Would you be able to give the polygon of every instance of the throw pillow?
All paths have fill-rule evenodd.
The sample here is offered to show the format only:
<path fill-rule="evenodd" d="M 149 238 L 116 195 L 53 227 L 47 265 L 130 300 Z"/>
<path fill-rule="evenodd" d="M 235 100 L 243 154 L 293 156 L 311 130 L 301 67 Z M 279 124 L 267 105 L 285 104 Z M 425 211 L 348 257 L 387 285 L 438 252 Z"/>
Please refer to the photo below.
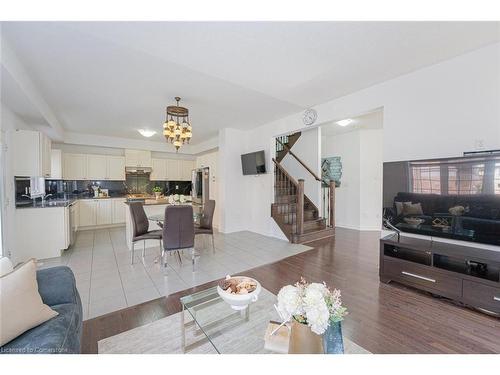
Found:
<path fill-rule="evenodd" d="M 0 347 L 28 330 L 37 326 L 59 314 L 48 306 L 44 304 L 38 291 L 38 286 L 36 276 L 36 264 L 33 258 L 11 272 L 0 277 Z"/>
<path fill-rule="evenodd" d="M 408 203 L 411 204 L 411 202 L 395 202 L 396 210 L 397 217 L 398 216 L 400 216 L 403 212 L 403 205 L 404 203 Z"/>
<path fill-rule="evenodd" d="M 4 275 L 13 271 L 13 266 L 9 258 L 5 257 L 0 257 L 0 277 Z"/>
<path fill-rule="evenodd" d="M 421 203 L 417 203 L 405 202 L 403 204 L 403 215 L 423 215 L 423 211 L 422 208 Z"/>

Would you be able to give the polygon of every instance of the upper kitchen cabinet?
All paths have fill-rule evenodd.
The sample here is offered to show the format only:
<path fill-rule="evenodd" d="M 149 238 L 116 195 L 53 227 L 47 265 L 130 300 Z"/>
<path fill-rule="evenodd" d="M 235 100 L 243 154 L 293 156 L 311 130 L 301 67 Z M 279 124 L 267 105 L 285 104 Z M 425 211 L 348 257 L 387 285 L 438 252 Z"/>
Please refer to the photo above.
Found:
<path fill-rule="evenodd" d="M 126 149 L 125 152 L 125 161 L 126 167 L 151 167 L 152 163 L 151 152 L 149 151 L 136 150 Z"/>
<path fill-rule="evenodd" d="M 13 132 L 13 167 L 15 176 L 31 176 L 50 177 L 51 171 L 51 140 L 41 132 L 28 130 L 17 130 Z"/>
<path fill-rule="evenodd" d="M 63 156 L 63 178 L 66 180 L 125 180 L 125 158 L 122 156 L 116 156 L 89 154 L 65 154 Z"/>
<path fill-rule="evenodd" d="M 167 160 L 165 159 L 152 159 L 152 171 L 150 175 L 150 180 L 153 181 L 158 181 L 167 180 Z"/>
<path fill-rule="evenodd" d="M 167 159 L 166 164 L 167 169 L 166 172 L 166 179 L 170 181 L 176 181 L 180 180 L 181 176 L 180 168 L 180 164 L 178 159 Z"/>
<path fill-rule="evenodd" d="M 107 179 L 112 180 L 126 180 L 125 171 L 125 157 L 121 156 L 107 156 Z"/>
<path fill-rule="evenodd" d="M 180 169 L 181 177 L 180 179 L 184 181 L 191 181 L 192 179 L 192 170 L 194 169 L 195 165 L 194 161 L 190 160 L 181 160 L 180 163 Z"/>
<path fill-rule="evenodd" d="M 62 151 L 57 149 L 52 149 L 51 152 L 51 167 L 50 178 L 53 179 L 62 179 Z"/>
<path fill-rule="evenodd" d="M 92 155 L 88 154 L 87 157 L 87 179 L 94 180 L 99 180 L 106 179 L 107 173 L 107 155 Z"/>
<path fill-rule="evenodd" d="M 87 179 L 87 156 L 84 154 L 79 154 L 63 153 L 63 178 L 66 180 L 83 180 Z"/>

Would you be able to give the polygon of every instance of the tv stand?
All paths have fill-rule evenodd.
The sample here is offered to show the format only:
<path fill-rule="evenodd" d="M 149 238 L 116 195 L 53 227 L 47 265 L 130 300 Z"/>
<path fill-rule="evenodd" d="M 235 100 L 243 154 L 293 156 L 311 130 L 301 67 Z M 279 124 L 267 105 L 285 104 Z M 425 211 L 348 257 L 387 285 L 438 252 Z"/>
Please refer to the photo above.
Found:
<path fill-rule="evenodd" d="M 387 283 L 394 281 L 440 296 L 448 298 L 492 315 L 500 316 L 500 251 L 491 250 L 428 240 L 401 236 L 398 241 L 398 236 L 394 234 L 380 239 L 380 266 L 379 271 L 380 281 Z"/>

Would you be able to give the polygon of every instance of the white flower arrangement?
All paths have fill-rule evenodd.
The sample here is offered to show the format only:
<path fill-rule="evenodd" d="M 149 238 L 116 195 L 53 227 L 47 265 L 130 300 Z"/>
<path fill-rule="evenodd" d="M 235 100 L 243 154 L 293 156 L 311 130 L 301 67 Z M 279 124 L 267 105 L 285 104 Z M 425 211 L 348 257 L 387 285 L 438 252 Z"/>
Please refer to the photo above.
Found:
<path fill-rule="evenodd" d="M 340 290 L 335 289 L 332 291 L 327 287 L 325 283 L 307 283 L 303 277 L 301 280 L 294 285 L 288 285 L 283 287 L 278 294 L 278 304 L 277 308 L 282 318 L 289 322 L 292 318 L 299 323 L 308 325 L 314 333 L 320 335 L 324 333 L 328 327 L 330 323 L 334 323 L 342 320 L 347 313 L 347 309 L 342 306 Z"/>
<path fill-rule="evenodd" d="M 169 203 L 171 204 L 175 204 L 184 203 L 187 201 L 185 196 L 183 195 L 176 194 L 174 195 L 170 195 L 168 198 Z"/>

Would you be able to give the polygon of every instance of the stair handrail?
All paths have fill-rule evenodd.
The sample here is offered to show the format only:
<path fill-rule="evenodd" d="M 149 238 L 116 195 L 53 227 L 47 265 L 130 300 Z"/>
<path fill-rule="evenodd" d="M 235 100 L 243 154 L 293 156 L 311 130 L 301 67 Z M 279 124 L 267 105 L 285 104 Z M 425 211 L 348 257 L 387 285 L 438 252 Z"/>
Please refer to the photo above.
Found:
<path fill-rule="evenodd" d="M 283 143 L 277 138 L 276 137 L 276 141 L 280 143 L 288 152 L 291 155 L 311 174 L 317 181 L 322 181 L 320 177 L 315 173 L 294 153 L 291 150 L 287 145 Z"/>
<path fill-rule="evenodd" d="M 275 158 L 271 158 L 274 163 L 284 174 L 290 181 L 296 187 L 298 187 L 298 183 L 286 170 Z"/>

